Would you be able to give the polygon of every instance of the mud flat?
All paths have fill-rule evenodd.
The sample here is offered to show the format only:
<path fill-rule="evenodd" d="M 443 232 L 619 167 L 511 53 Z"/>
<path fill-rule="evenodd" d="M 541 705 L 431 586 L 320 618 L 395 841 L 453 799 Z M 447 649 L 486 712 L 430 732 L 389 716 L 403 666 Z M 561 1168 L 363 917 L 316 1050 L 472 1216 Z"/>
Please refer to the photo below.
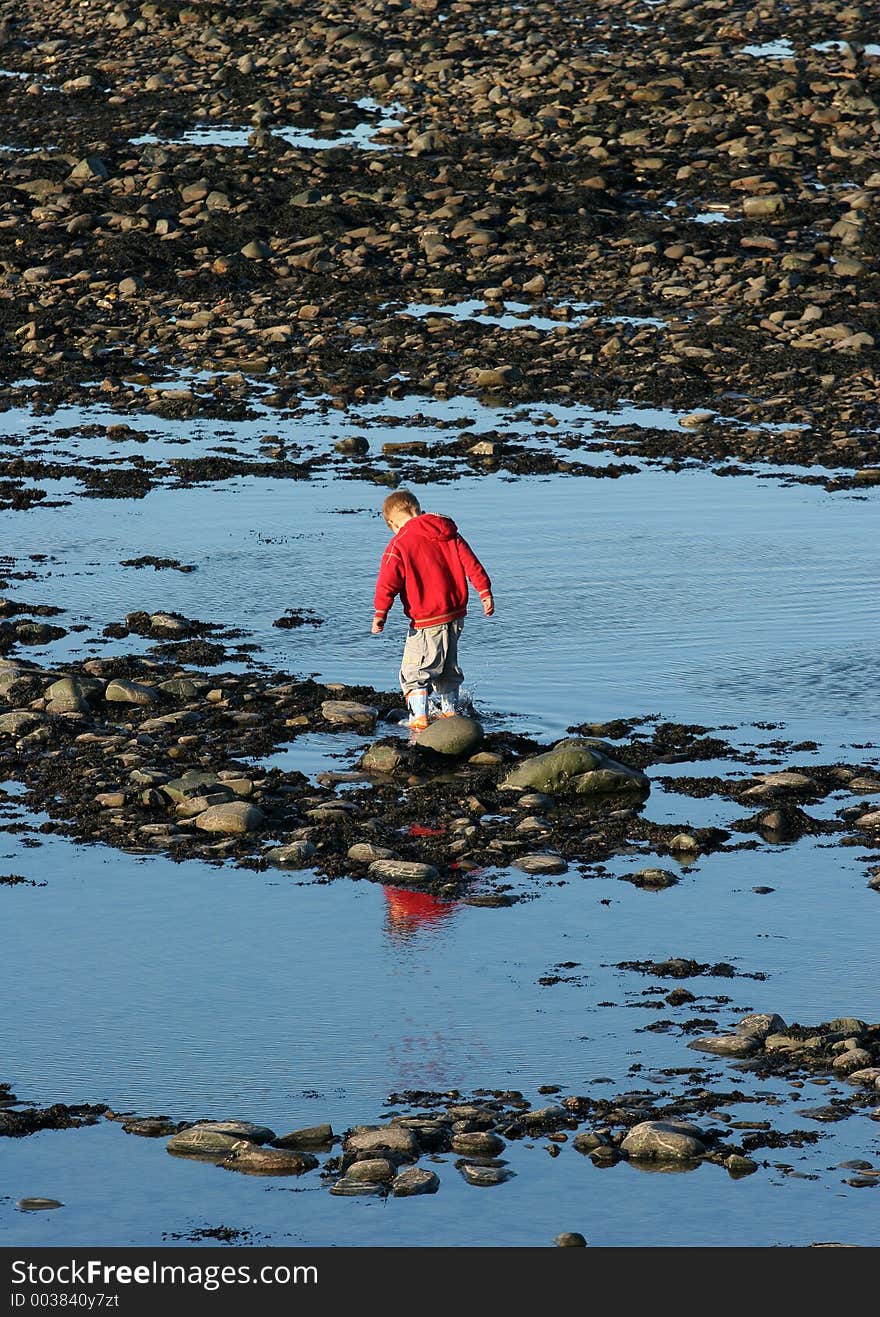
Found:
<path fill-rule="evenodd" d="M 6 242 L 2 265 L 3 371 L 10 405 L 27 393 L 17 381 L 37 378 L 48 403 L 70 402 L 89 384 L 124 413 L 134 393 L 188 370 L 270 378 L 276 406 L 327 393 L 341 412 L 360 401 L 416 392 L 446 398 L 674 404 L 691 417 L 687 426 L 652 436 L 654 450 L 673 460 L 736 463 L 768 460 L 843 471 L 846 484 L 877 481 L 877 204 L 880 180 L 872 150 L 880 64 L 864 6 L 794 4 L 783 13 L 740 5 L 547 4 L 523 12 L 513 5 L 361 5 L 341 19 L 328 5 L 124 5 L 102 0 L 83 17 L 60 4 L 23 5 L 3 22 L 0 136 L 6 151 L 0 218 Z M 191 417 L 199 406 L 182 387 L 156 403 Z M 455 316 L 455 306 L 483 303 L 486 316 Z M 505 304 L 534 313 L 511 325 Z M 435 304 L 443 314 L 405 314 Z"/>

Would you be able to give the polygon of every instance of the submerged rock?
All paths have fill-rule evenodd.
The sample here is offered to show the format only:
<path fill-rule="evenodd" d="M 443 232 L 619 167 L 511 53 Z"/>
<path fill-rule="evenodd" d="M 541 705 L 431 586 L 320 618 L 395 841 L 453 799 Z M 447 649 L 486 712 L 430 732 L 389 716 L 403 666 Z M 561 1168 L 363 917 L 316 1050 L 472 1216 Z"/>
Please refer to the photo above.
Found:
<path fill-rule="evenodd" d="M 390 1188 L 393 1196 L 413 1196 L 437 1192 L 440 1186 L 440 1180 L 435 1172 L 418 1167 L 408 1167 L 397 1174 L 392 1182 Z"/>

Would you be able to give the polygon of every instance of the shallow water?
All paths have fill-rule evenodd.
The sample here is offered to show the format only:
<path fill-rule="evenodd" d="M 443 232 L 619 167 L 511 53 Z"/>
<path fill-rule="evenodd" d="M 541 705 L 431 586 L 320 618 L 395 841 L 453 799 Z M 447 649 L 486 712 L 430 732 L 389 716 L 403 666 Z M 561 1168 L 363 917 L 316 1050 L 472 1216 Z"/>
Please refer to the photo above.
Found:
<path fill-rule="evenodd" d="M 873 691 L 877 683 L 880 606 L 876 590 L 876 556 L 878 495 L 849 496 L 744 477 L 723 480 L 703 471 L 646 472 L 602 482 L 556 476 L 523 481 L 488 475 L 418 489 L 424 507 L 452 514 L 491 571 L 498 608 L 495 618 L 469 617 L 461 645 L 467 686 L 480 712 L 512 719 L 533 734 L 561 735 L 571 723 L 656 714 L 667 720 L 713 724 L 769 719 L 786 723 L 792 736 L 836 745 L 871 739 L 876 729 Z M 403 635 L 400 613 L 394 611 L 383 636 L 368 635 L 375 573 L 388 536 L 379 514 L 383 492 L 359 480 L 288 482 L 248 476 L 207 488 L 155 490 L 142 500 L 114 500 L 110 514 L 98 516 L 91 500 L 16 515 L 14 544 L 19 562 L 41 552 L 50 559 L 17 596 L 67 609 L 61 623 L 86 623 L 94 633 L 131 610 L 164 608 L 242 629 L 262 647 L 262 663 L 324 679 L 394 689 Z M 195 565 L 194 573 L 137 571 L 119 564 L 136 551 Z M 46 649 L 29 648 L 29 657 L 59 662 L 83 652 L 83 634 L 74 634 Z M 271 625 L 288 608 L 310 608 L 324 623 L 286 632 Z M 114 644 L 98 639 L 86 652 L 113 652 Z"/>
<path fill-rule="evenodd" d="M 719 1091 L 755 1091 L 755 1081 L 726 1061 L 689 1050 L 682 1024 L 694 1014 L 716 1018 L 721 1033 L 749 1010 L 776 1010 L 789 1021 L 816 1022 L 847 1013 L 877 1019 L 874 926 L 878 895 L 866 887 L 866 849 L 813 838 L 677 862 L 642 848 L 542 883 L 516 870 L 485 875 L 529 897 L 508 908 L 413 902 L 410 895 L 364 881 L 319 882 L 309 870 L 261 872 L 78 845 L 53 835 L 0 832 L 0 868 L 46 884 L 0 888 L 4 931 L 0 993 L 15 1004 L 2 1029 L 3 1078 L 29 1103 L 105 1101 L 120 1109 L 181 1119 L 242 1117 L 285 1130 L 329 1119 L 336 1130 L 381 1119 L 393 1089 L 518 1088 L 537 1106 L 540 1084 L 604 1097 L 634 1087 L 681 1093 L 663 1069 L 693 1066 Z M 461 647 L 467 687 L 484 722 L 552 741 L 580 722 L 624 718 L 702 723 L 770 764 L 877 763 L 875 691 L 878 677 L 877 490 L 851 495 L 763 479 L 649 470 L 613 481 L 478 475 L 418 487 L 424 507 L 453 514 L 492 573 L 497 616 L 468 618 Z M 771 1152 L 757 1174 L 737 1182 L 712 1165 L 687 1174 L 646 1174 L 624 1164 L 601 1173 L 568 1145 L 552 1159 L 541 1140 L 510 1145 L 505 1155 L 518 1174 L 486 1200 L 444 1158 L 438 1195 L 416 1200 L 335 1199 L 316 1175 L 266 1181 L 167 1156 L 163 1141 L 127 1137 L 116 1124 L 5 1141 L 0 1226 L 9 1244 L 162 1243 L 221 1222 L 251 1232 L 250 1242 L 325 1244 L 549 1244 L 560 1229 L 581 1229 L 593 1244 L 799 1244 L 828 1239 L 875 1242 L 864 1193 L 846 1185 L 838 1163 L 855 1155 L 880 1160 L 880 1126 L 858 1116 L 821 1130 L 817 1146 Z M 369 636 L 373 580 L 388 535 L 378 513 L 385 489 L 328 475 L 301 483 L 249 477 L 204 487 L 155 490 L 141 500 L 87 501 L 0 515 L 15 564 L 38 574 L 7 593 L 69 610 L 59 621 L 89 628 L 22 655 L 49 665 L 88 655 L 146 649 L 148 641 L 106 641 L 100 628 L 136 609 L 165 609 L 243 629 L 265 668 L 394 690 L 404 626 L 397 610 L 382 637 Z M 655 765 L 646 817 L 687 826 L 729 825 L 748 811 L 719 797 L 696 801 L 674 790 L 677 777 L 719 775 L 735 780 L 756 769 L 735 759 Z M 689 980 L 698 1001 L 680 1008 L 662 1003 L 671 983 L 617 967 L 623 962 L 674 957 L 732 964 L 740 977 Z M 282 745 L 273 761 L 309 774 L 349 769 L 366 739 L 343 733 Z M 425 399 L 424 418 L 526 426 L 560 409 L 493 410 Z M 763 1082 L 761 1099 L 793 1102 L 769 1113 L 781 1129 L 804 1126 L 788 1086 Z M 653 864 L 678 872 L 676 887 L 642 892 L 622 876 Z M 196 566 L 192 574 L 124 569 L 119 561 L 150 553 Z M 394 434 L 396 417 L 412 417 L 412 399 L 380 404 L 363 419 Z M 310 608 L 324 623 L 285 631 L 271 625 L 288 608 Z M 56 1213 L 19 1213 L 14 1202 L 33 1193 L 63 1200 Z M 804 1088 L 800 1102 L 826 1102 L 846 1085 Z M 816 740 L 819 748 L 780 755 L 771 740 Z M 0 823 L 29 819 L 15 800 L 4 802 Z M 820 807 L 827 817 L 854 798 L 838 792 Z M 757 1119 L 761 1103 L 731 1113 Z"/>
<path fill-rule="evenodd" d="M 372 151 L 391 150 L 395 143 L 382 141 L 381 134 L 402 127 L 401 121 L 397 116 L 405 112 L 405 107 L 397 103 L 385 108 L 370 98 L 363 98 L 355 102 L 357 108 L 381 115 L 377 120 L 364 122 L 352 128 L 336 130 L 333 136 L 325 137 L 316 130 L 270 124 L 267 130 L 275 137 L 294 147 L 310 150 L 328 150 L 341 147 Z M 131 139 L 131 145 L 157 144 L 232 147 L 247 147 L 255 126 L 237 127 L 210 124 L 196 126 L 176 136 L 169 137 L 147 134 Z"/>

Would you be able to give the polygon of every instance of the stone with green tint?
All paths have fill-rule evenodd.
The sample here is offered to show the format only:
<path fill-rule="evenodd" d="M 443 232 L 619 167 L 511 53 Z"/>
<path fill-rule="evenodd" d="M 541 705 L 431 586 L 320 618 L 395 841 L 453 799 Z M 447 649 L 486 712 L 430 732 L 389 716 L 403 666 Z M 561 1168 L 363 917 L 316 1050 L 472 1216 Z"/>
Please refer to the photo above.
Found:
<path fill-rule="evenodd" d="M 645 775 L 614 760 L 607 753 L 603 742 L 585 738 L 561 741 L 550 750 L 522 761 L 499 783 L 500 789 L 521 790 L 534 790 L 552 793 L 570 788 L 580 794 L 600 795 L 623 791 L 648 791 L 650 783 Z"/>

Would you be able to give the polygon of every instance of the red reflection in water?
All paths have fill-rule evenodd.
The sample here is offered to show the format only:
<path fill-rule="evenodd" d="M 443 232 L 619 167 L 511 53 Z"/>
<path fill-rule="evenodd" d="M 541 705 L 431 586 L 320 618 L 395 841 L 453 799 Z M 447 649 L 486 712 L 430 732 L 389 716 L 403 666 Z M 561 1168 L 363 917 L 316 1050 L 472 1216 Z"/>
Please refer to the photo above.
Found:
<path fill-rule="evenodd" d="M 439 924 L 449 918 L 456 908 L 457 902 L 441 900 L 430 893 L 383 885 L 387 905 L 386 914 L 386 930 L 393 938 L 406 939 L 413 937 L 421 928 Z"/>

